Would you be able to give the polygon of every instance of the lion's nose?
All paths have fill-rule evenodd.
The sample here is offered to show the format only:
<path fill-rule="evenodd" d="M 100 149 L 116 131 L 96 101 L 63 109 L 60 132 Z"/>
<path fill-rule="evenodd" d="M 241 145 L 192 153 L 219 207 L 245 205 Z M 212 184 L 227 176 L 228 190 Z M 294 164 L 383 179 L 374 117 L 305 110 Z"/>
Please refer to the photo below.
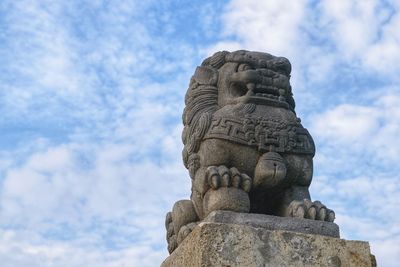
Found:
<path fill-rule="evenodd" d="M 244 71 L 238 72 L 232 74 L 231 77 L 231 82 L 244 83 L 242 84 L 253 83 L 261 83 L 262 81 L 262 77 L 257 70 L 248 70 Z"/>
<path fill-rule="evenodd" d="M 256 166 L 254 179 L 253 183 L 254 187 L 270 188 L 275 186 L 281 183 L 285 179 L 287 171 L 286 165 L 283 158 L 278 153 L 274 152 L 267 152 L 261 156 Z"/>

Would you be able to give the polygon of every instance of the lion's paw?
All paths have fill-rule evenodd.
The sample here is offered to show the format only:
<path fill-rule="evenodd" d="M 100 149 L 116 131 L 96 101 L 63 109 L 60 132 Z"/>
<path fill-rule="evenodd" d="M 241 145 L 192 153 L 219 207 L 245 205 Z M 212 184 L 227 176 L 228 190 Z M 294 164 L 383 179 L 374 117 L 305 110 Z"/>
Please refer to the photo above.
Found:
<path fill-rule="evenodd" d="M 312 201 L 308 199 L 304 199 L 303 201 L 296 201 L 296 200 L 291 202 L 288 208 L 288 216 L 292 217 L 303 218 L 314 220 L 333 222 L 335 218 L 335 214 L 334 211 L 329 209 L 319 201 Z"/>
<path fill-rule="evenodd" d="M 237 168 L 233 167 L 229 169 L 226 166 L 222 165 L 220 166 L 212 166 L 208 167 L 206 173 L 208 182 L 212 189 L 216 190 L 222 187 L 232 187 L 241 189 L 248 193 L 251 189 L 252 185 L 252 181 L 250 177 L 244 173 L 240 173 Z"/>
<path fill-rule="evenodd" d="M 252 185 L 252 180 L 248 175 L 241 173 L 235 168 L 228 169 L 226 166 L 209 166 L 206 172 L 206 178 L 210 186 L 210 188 L 204 196 L 203 205 L 204 215 L 206 216 L 211 212 L 217 210 L 226 210 L 246 213 L 250 211 L 250 200 L 248 194 L 250 192 Z"/>

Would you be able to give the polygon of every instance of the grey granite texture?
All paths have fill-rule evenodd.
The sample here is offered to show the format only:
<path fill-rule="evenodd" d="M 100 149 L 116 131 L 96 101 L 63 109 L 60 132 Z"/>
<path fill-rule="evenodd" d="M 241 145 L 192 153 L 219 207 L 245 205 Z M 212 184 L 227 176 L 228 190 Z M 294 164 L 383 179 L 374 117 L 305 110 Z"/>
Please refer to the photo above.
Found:
<path fill-rule="evenodd" d="M 245 213 L 240 213 L 228 211 L 212 211 L 202 222 L 229 224 L 245 225 L 257 228 L 262 228 L 266 230 L 279 230 L 295 232 L 307 234 L 313 234 L 339 238 L 340 236 L 338 225 L 332 222 L 321 221 L 298 218 L 282 217 L 261 214 Z"/>
<path fill-rule="evenodd" d="M 368 242 L 352 241 L 318 235 L 311 235 L 278 230 L 272 231 L 262 228 L 245 225 L 202 222 L 195 228 L 172 254 L 162 263 L 161 267 L 242 267 L 300 267 L 304 266 L 341 267 L 376 267 L 375 257 L 370 253 L 370 248 Z"/>
<path fill-rule="evenodd" d="M 183 112 L 183 127 L 182 139 L 184 146 L 182 154 L 184 165 L 188 169 L 192 184 L 190 200 L 179 200 L 166 217 L 167 240 L 169 253 L 174 251 L 196 225 L 206 218 L 211 212 L 218 210 L 263 214 L 285 217 L 306 218 L 312 220 L 333 222 L 335 213 L 320 202 L 312 200 L 308 190 L 312 180 L 315 149 L 312 137 L 295 113 L 295 103 L 290 82 L 291 65 L 288 59 L 265 53 L 240 50 L 232 52 L 221 51 L 205 59 L 192 76 L 185 98 L 185 108 Z"/>

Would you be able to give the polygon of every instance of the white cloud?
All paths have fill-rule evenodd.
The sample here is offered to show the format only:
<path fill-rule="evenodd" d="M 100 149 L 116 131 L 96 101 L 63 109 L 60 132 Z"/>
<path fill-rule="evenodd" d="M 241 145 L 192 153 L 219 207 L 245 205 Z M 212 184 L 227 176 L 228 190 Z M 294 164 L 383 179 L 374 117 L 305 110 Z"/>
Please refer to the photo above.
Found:
<path fill-rule="evenodd" d="M 376 0 L 363 1 L 362 3 L 358 1 L 342 1 L 329 1 L 321 2 L 321 16 L 328 27 L 332 39 L 336 45 L 338 52 L 348 58 L 348 60 L 356 60 L 362 62 L 364 66 L 373 70 L 379 73 L 393 75 L 399 70 L 398 60 L 399 62 L 398 48 L 400 44 L 400 37 L 397 30 L 399 25 L 400 16 L 395 7 L 396 1 L 390 1 L 385 4 L 380 1 Z"/>
<path fill-rule="evenodd" d="M 113 251 L 108 251 L 96 246 L 84 246 L 78 242 L 68 243 L 43 239 L 28 232 L 1 231 L 0 246 L 0 257 L 2 260 L 2 266 L 7 267 L 24 267 L 28 266 L 37 267 L 48 267 L 52 266 L 67 267 L 93 266 L 106 267 L 127 267 L 131 266 L 142 267 L 149 267 L 159 265 L 162 260 L 166 256 L 165 252 L 153 248 L 145 244 L 139 244 L 131 247 Z M 28 236 L 30 240 L 34 240 L 34 243 L 26 242 Z"/>
<path fill-rule="evenodd" d="M 296 42 L 299 37 L 298 33 L 298 28 L 301 21 L 304 17 L 304 9 L 307 1 L 296 1 L 291 3 L 279 1 L 245 1 L 240 0 L 236 1 L 231 1 L 227 7 L 223 17 L 225 24 L 225 35 L 234 35 L 240 38 L 240 43 L 246 48 L 253 50 L 264 50 L 279 54 L 283 54 L 288 51 L 292 44 Z"/>
<path fill-rule="evenodd" d="M 141 21 L 142 12 L 152 4 L 150 0 L 140 4 L 135 1 L 126 1 L 108 6 L 105 2 L 99 3 L 86 3 L 82 6 L 76 2 L 60 2 L 48 1 L 44 3 L 37 0 L 30 3 L 23 1 L 10 4 L 9 10 L 5 15 L 5 31 L 14 38 L 6 38 L 8 50 L 0 46 L 0 53 L 5 55 L 2 62 L 10 73 L 9 77 L 5 76 L 0 77 L 5 88 L 0 99 L 2 112 L 7 119 L 14 122 L 25 116 L 31 118 L 27 121 L 37 120 L 34 124 L 60 129 L 65 123 L 67 135 L 72 133 L 75 124 L 91 127 L 117 120 L 128 110 L 135 109 L 137 105 L 143 102 L 143 96 L 151 103 L 154 87 L 168 88 L 168 94 L 176 95 L 180 88 L 186 87 L 187 72 L 192 70 L 194 57 L 196 53 L 193 48 L 184 43 L 170 42 L 165 41 L 162 36 L 152 36 L 147 25 Z M 166 81 L 157 82 L 154 77 Z M 30 116 L 34 109 L 35 116 Z"/>
<path fill-rule="evenodd" d="M 130 155 L 135 152 L 135 148 L 124 143 L 98 145 L 69 143 L 71 144 L 49 147 L 43 152 L 31 155 L 24 164 L 7 171 L 3 181 L 0 199 L 0 224 L 10 230 L 0 240 L 0 257 L 7 266 L 23 266 L 27 261 L 38 266 L 112 266 L 127 266 L 128 262 L 134 266 L 153 266 L 160 263 L 166 255 L 164 236 L 164 215 L 171 208 L 174 201 L 189 197 L 190 190 L 189 185 L 190 180 L 180 160 L 166 162 L 159 165 L 148 160 L 139 161 L 130 159 Z M 89 156 L 89 166 L 83 166 L 80 160 Z M 173 147 L 177 146 L 168 136 L 166 140 Z M 7 256 L 19 253 L 19 257 Z M 4 239 L 11 234 L 12 240 Z M 85 155 L 89 150 L 91 155 Z"/>
<path fill-rule="evenodd" d="M 341 53 L 345 56 L 350 56 L 350 57 L 363 51 L 377 38 L 377 31 L 384 18 L 375 12 L 378 2 L 374 0 L 369 0 L 361 2 L 353 1 L 346 1 L 341 0 L 337 1 L 320 2 L 320 6 L 322 12 L 321 17 L 328 29 L 332 31 L 330 34 Z M 375 18 L 372 21 L 371 18 Z"/>
<path fill-rule="evenodd" d="M 8 23 L 8 31 L 16 33 L 24 41 L 14 43 L 12 48 L 16 51 L 8 51 L 14 54 L 14 60 L 10 61 L 8 67 L 18 72 L 26 77 L 37 86 L 41 88 L 41 92 L 33 91 L 26 88 L 14 88 L 13 91 L 24 99 L 33 97 L 37 94 L 43 94 L 49 90 L 61 95 L 68 93 L 79 93 L 78 91 L 85 80 L 74 64 L 77 55 L 73 51 L 71 40 L 65 28 L 57 18 L 62 11 L 61 6 L 55 3 L 48 3 L 46 10 L 39 2 L 32 1 L 28 4 L 23 2 L 14 2 L 6 16 Z"/>
<path fill-rule="evenodd" d="M 361 106 L 346 104 L 340 105 L 324 112 L 320 114 L 316 114 L 312 116 L 311 132 L 313 133 L 315 138 L 321 142 L 325 142 L 326 146 L 337 147 L 348 149 L 351 145 L 351 149 L 355 149 L 373 154 L 379 158 L 394 163 L 400 154 L 400 142 L 398 138 L 400 131 L 400 112 L 398 106 L 400 99 L 398 95 L 384 95 L 376 99 L 373 104 L 369 106 Z"/>
<path fill-rule="evenodd" d="M 13 133 L 19 136 L 18 127 L 32 128 L 33 136 L 29 135 L 9 151 L 1 151 L 0 164 L 3 168 L 0 183 L 0 259 L 3 266 L 158 266 L 167 255 L 164 224 L 165 213 L 172 208 L 173 202 L 190 196 L 190 181 L 181 161 L 181 134 L 180 112 L 183 108 L 183 97 L 194 63 L 196 52 L 184 42 L 171 41 L 162 36 L 154 36 L 140 18 L 150 2 L 126 1 L 109 5 L 102 1 L 86 3 L 74 2 L 44 2 L 34 1 L 31 5 L 26 2 L 12 3 L 4 19 L 8 21 L 6 30 L 13 35 L 8 41 L 13 54 L 6 66 L 14 70 L 14 82 L 8 81 L 4 75 L 0 77 L 9 91 L 1 91 L 0 98 L 3 114 L 17 129 Z M 52 129 L 64 129 L 63 136 L 51 135 Z M 4 119 L 0 125 L 10 127 Z M 0 46 L 2 56 L 4 47 Z"/>
<path fill-rule="evenodd" d="M 366 107 L 343 104 L 322 114 L 318 114 L 314 119 L 312 128 L 314 134 L 321 136 L 327 140 L 333 142 L 337 140 L 341 142 L 351 143 L 358 142 L 365 144 L 365 142 L 375 131 L 378 126 L 378 121 L 379 112 L 375 109 L 370 107 Z"/>

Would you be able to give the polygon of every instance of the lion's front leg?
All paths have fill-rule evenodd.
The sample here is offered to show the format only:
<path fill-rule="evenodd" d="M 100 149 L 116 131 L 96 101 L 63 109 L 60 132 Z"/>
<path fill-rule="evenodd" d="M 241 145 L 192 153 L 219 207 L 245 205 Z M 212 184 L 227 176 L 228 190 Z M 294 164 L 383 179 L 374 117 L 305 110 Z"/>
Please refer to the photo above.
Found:
<path fill-rule="evenodd" d="M 217 210 L 226 210 L 240 212 L 250 212 L 250 202 L 248 194 L 252 186 L 252 179 L 247 175 L 238 171 L 236 167 L 229 168 L 223 165 L 219 166 L 209 166 L 200 168 L 196 174 L 192 190 L 192 200 L 195 204 L 195 208 L 201 219 L 205 218 L 210 212 Z"/>
<path fill-rule="evenodd" d="M 335 214 L 333 210 L 329 209 L 319 201 L 311 201 L 309 192 L 308 187 L 304 186 L 292 186 L 285 191 L 281 206 L 279 212 L 281 216 L 290 217 L 304 218 L 314 220 L 319 220 L 324 221 L 333 222 L 335 218 Z"/>
<path fill-rule="evenodd" d="M 192 179 L 192 191 L 191 200 L 181 200 L 176 202 L 171 212 L 166 215 L 166 223 L 168 247 L 169 252 L 172 253 L 201 220 L 214 210 L 227 210 L 239 212 L 249 212 L 250 208 L 250 202 L 248 194 L 251 188 L 252 182 L 250 177 L 234 168 L 229 169 L 225 166 L 216 166 L 202 167 L 197 170 L 194 181 Z"/>

